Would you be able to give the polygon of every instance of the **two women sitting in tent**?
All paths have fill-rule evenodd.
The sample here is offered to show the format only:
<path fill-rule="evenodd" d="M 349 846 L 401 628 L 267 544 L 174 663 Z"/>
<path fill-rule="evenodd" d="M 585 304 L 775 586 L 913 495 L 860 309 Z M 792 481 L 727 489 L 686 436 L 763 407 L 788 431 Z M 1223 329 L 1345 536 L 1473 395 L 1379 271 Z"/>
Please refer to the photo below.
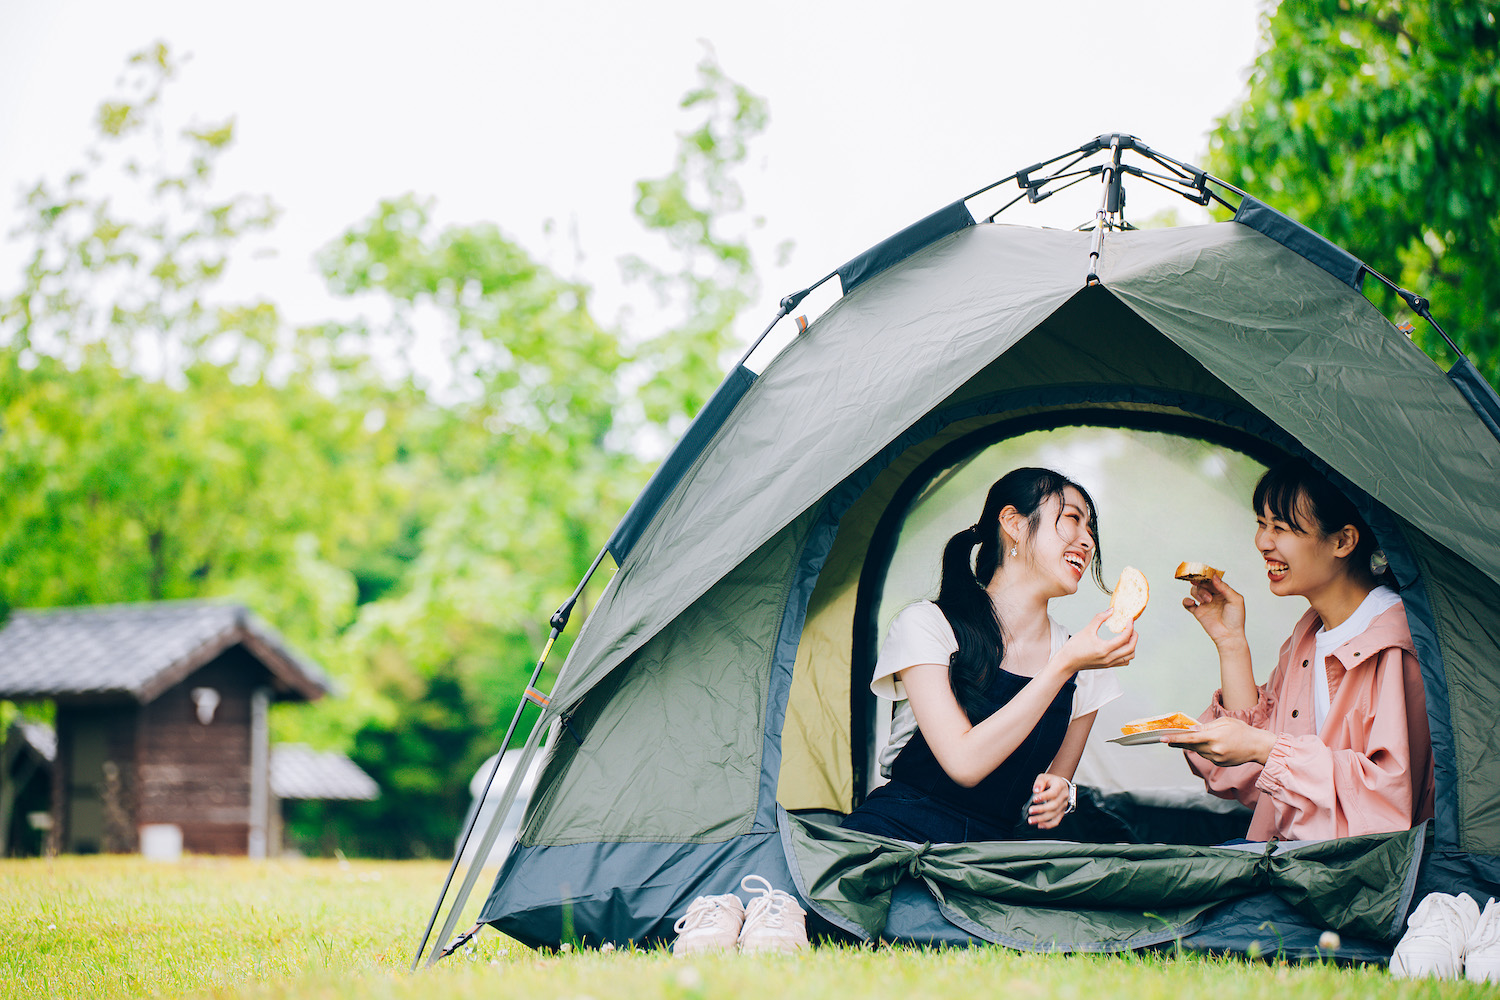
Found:
<path fill-rule="evenodd" d="M 880 762 L 889 779 L 845 820 L 844 827 L 918 843 L 1013 839 L 1024 824 L 1052 829 L 1075 804 L 1072 779 L 1098 709 L 1121 693 L 1111 668 L 1130 663 L 1136 648 L 1135 629 L 1100 636 L 1107 610 L 1071 639 L 1047 613 L 1050 600 L 1075 593 L 1088 565 L 1102 588 L 1095 507 L 1084 489 L 1048 469 L 1017 469 L 993 484 L 978 522 L 951 538 L 944 550 L 939 597 L 904 609 L 892 623 L 871 686 L 882 698 L 905 699 Z M 1273 594 L 1305 597 L 1311 606 L 1282 650 L 1281 660 L 1267 685 L 1254 684 L 1241 596 L 1217 578 L 1196 585 L 1185 603 L 1219 650 L 1222 684 L 1196 730 L 1170 737 L 1214 793 L 1254 807 L 1249 839 L 1318 839 L 1408 828 L 1432 815 L 1432 759 L 1420 674 L 1400 598 L 1380 582 L 1373 535 L 1347 500 L 1303 461 L 1270 469 L 1255 489 L 1256 536 Z"/>

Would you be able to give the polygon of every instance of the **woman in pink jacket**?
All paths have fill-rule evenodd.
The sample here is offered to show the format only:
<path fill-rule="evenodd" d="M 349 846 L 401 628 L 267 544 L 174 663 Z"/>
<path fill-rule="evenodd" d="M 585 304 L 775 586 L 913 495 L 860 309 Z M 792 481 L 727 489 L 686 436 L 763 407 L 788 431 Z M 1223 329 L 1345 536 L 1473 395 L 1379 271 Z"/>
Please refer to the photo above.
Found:
<path fill-rule="evenodd" d="M 1378 581 L 1385 568 L 1373 535 L 1350 502 L 1307 463 L 1299 460 L 1272 467 L 1258 482 L 1252 503 L 1258 515 L 1255 542 L 1264 559 L 1271 593 L 1307 599 L 1310 607 L 1281 649 L 1279 661 L 1267 684 L 1255 685 L 1242 596 L 1217 578 L 1196 585 L 1184 603 L 1218 648 L 1222 686 L 1192 732 L 1163 739 L 1180 748 L 1214 795 L 1237 799 L 1254 810 L 1247 838 L 1254 841 L 1324 839 L 1407 829 L 1433 815 L 1432 753 L 1422 680 L 1403 606 L 1396 592 Z"/>

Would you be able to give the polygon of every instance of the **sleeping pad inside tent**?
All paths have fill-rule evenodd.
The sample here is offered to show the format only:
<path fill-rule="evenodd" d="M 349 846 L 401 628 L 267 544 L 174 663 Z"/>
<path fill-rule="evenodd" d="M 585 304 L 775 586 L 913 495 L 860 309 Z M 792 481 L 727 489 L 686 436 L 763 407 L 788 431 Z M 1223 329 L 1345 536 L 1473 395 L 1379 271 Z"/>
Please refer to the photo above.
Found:
<path fill-rule="evenodd" d="M 989 942 L 1025 949 L 1099 951 L 1161 946 L 1313 956 L 1324 929 L 1341 933 L 1340 958 L 1384 961 L 1415 898 L 1436 889 L 1500 896 L 1500 758 L 1493 716 L 1500 699 L 1500 449 L 1489 386 L 1457 385 L 1362 296 L 1360 262 L 1248 197 L 1234 221 L 1162 230 L 1058 231 L 975 221 L 959 202 L 838 271 L 844 294 L 759 373 L 736 367 L 608 542 L 618 569 L 578 634 L 527 749 L 544 740 L 544 764 L 519 837 L 485 902 L 480 920 L 528 944 L 660 942 L 696 895 L 736 891 L 743 874 L 758 873 L 802 898 L 814 933 L 859 940 Z M 1099 502 L 1106 578 L 1129 559 L 1154 582 L 1136 663 L 1119 670 L 1123 716 L 1201 710 L 1218 679 L 1212 648 L 1177 606 L 1170 567 L 1196 559 L 1258 575 L 1248 488 L 1263 467 L 1286 456 L 1306 456 L 1354 498 L 1392 563 L 1421 663 L 1436 759 L 1436 819 L 1411 831 L 1320 842 L 1218 846 L 1249 818 L 1194 790 L 1178 750 L 1107 745 L 1119 719 L 1101 712 L 1078 778 L 1091 789 L 1069 840 L 917 845 L 841 830 L 837 823 L 880 778 L 871 761 L 890 715 L 867 691 L 882 632 L 903 603 L 935 593 L 936 551 L 978 508 L 972 495 L 1015 464 L 1047 464 L 1083 481 Z M 1259 597 L 1258 669 L 1263 679 L 1289 626 L 1273 600 Z M 1064 603 L 1070 629 L 1102 609 L 1108 597 L 1086 589 Z"/>

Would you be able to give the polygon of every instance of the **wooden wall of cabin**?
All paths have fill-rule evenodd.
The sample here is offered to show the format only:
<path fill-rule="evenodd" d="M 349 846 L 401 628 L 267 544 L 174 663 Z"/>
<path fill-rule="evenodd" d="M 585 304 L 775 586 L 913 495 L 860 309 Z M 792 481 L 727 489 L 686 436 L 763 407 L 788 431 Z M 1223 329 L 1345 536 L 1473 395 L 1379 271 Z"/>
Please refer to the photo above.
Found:
<path fill-rule="evenodd" d="M 248 852 L 251 822 L 251 691 L 266 683 L 267 671 L 240 647 L 234 647 L 142 708 L 139 747 L 140 801 L 139 824 L 173 824 L 181 828 L 184 851 L 203 854 L 244 855 Z M 192 693 L 197 688 L 213 688 L 219 699 L 210 722 L 202 723 Z"/>

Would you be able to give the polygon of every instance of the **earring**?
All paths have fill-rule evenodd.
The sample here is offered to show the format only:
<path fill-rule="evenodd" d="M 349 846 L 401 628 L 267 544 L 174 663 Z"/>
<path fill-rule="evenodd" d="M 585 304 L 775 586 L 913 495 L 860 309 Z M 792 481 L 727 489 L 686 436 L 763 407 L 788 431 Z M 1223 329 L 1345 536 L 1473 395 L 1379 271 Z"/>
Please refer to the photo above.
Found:
<path fill-rule="evenodd" d="M 1013 544 L 1012 548 L 1010 550 L 1009 554 L 1012 558 L 1017 556 L 1017 545 Z"/>

